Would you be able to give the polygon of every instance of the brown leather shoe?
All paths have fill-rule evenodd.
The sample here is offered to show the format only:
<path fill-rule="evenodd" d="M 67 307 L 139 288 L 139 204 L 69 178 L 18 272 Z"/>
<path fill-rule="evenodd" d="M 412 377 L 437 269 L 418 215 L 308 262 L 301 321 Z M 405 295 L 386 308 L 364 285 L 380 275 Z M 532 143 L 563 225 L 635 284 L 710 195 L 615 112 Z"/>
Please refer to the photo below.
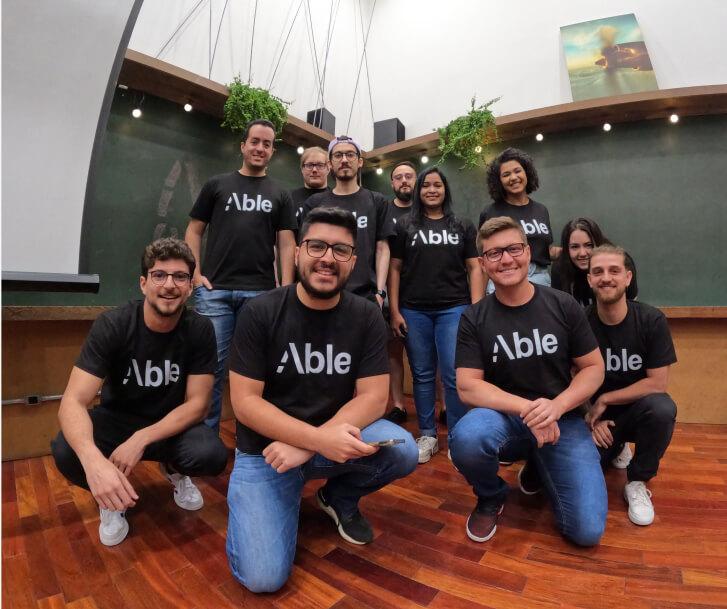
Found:
<path fill-rule="evenodd" d="M 478 498 L 477 504 L 467 520 L 466 529 L 467 536 L 472 540 L 476 542 L 484 542 L 493 537 L 496 531 L 498 518 L 502 513 L 505 503 L 495 502 Z"/>

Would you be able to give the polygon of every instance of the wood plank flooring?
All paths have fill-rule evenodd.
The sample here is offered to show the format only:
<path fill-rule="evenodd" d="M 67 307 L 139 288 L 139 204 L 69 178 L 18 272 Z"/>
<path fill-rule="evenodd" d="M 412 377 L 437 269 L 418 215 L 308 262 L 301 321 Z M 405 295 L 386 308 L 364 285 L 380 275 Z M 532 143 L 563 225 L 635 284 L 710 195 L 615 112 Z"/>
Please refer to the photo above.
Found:
<path fill-rule="evenodd" d="M 50 456 L 2 463 L 2 605 L 14 609 L 112 609 L 173 608 L 358 609 L 426 607 L 432 609 L 567 608 L 690 609 L 727 606 L 727 426 L 679 424 L 658 476 L 650 485 L 656 510 L 655 524 L 642 528 L 629 523 L 622 495 L 625 472 L 611 469 L 607 474 L 610 508 L 606 533 L 600 546 L 583 550 L 564 541 L 554 528 L 550 509 L 543 497 L 526 497 L 513 488 L 495 537 L 484 545 L 469 541 L 463 527 L 474 501 L 471 491 L 446 457 L 446 447 L 409 477 L 363 500 L 362 509 L 375 527 L 376 541 L 369 546 L 354 546 L 341 540 L 326 515 L 316 508 L 313 495 L 320 482 L 305 486 L 297 557 L 292 576 L 285 588 L 272 595 L 251 595 L 230 576 L 225 554 L 227 512 L 225 493 L 231 461 L 223 477 L 197 480 L 207 503 L 202 511 L 189 513 L 175 507 L 170 488 L 153 464 L 141 463 L 131 479 L 142 499 L 129 514 L 130 536 L 116 548 L 102 547 L 98 538 L 98 510 L 90 494 L 69 485 L 57 471 Z M 513 487 L 521 463 L 500 470 Z M 234 426 L 226 421 L 222 433 L 227 446 L 233 447 Z"/>

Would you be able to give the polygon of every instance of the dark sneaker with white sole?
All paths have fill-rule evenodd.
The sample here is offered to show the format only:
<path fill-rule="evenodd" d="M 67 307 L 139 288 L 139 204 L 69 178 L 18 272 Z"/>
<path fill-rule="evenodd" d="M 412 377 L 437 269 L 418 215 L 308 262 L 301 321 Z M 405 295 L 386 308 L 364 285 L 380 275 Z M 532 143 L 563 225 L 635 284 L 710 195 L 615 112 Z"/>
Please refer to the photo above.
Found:
<path fill-rule="evenodd" d="M 466 524 L 466 532 L 468 537 L 475 542 L 483 542 L 487 541 L 493 537 L 496 531 L 498 517 L 502 514 L 504 507 L 504 503 L 478 498 L 477 505 L 471 513 Z"/>
<path fill-rule="evenodd" d="M 328 503 L 324 496 L 322 488 L 317 491 L 316 497 L 319 507 L 327 514 L 331 517 L 337 527 L 338 531 L 342 538 L 351 543 L 358 545 L 364 545 L 372 542 L 374 537 L 372 528 L 368 522 L 358 510 L 351 516 L 345 519 L 341 518 L 334 507 Z"/>
<path fill-rule="evenodd" d="M 520 470 L 518 474 L 518 481 L 520 489 L 525 495 L 534 495 L 540 492 L 542 488 L 542 482 L 537 467 L 530 461 L 526 461 L 525 465 Z"/>

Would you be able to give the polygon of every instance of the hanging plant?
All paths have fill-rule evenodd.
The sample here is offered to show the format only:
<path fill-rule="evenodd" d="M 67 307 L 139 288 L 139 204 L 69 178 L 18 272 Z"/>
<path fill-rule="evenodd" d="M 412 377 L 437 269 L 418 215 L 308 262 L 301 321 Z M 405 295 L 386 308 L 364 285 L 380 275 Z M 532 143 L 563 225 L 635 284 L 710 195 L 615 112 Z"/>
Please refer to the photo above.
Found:
<path fill-rule="evenodd" d="M 444 161 L 448 156 L 454 156 L 462 160 L 464 164 L 460 169 L 481 166 L 486 163 L 485 156 L 487 144 L 496 139 L 497 135 L 495 119 L 490 107 L 500 99 L 499 97 L 491 100 L 486 103 L 476 107 L 476 99 L 474 96 L 471 101 L 471 109 L 468 113 L 453 120 L 445 127 L 438 129 L 439 139 L 439 149 L 442 154 L 440 162 Z"/>
<path fill-rule="evenodd" d="M 274 124 L 276 135 L 280 134 L 287 120 L 287 103 L 272 95 L 266 90 L 250 86 L 241 82 L 239 75 L 228 85 L 229 96 L 224 105 L 224 119 L 221 126 L 229 128 L 235 133 L 242 133 L 249 122 L 255 119 L 266 119 Z"/>

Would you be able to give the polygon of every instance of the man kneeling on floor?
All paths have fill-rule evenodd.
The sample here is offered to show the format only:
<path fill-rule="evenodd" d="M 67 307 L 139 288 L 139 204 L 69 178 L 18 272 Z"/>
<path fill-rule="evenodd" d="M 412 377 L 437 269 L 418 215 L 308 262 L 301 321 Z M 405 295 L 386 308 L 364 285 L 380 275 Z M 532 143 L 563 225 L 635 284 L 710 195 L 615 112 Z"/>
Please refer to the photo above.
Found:
<path fill-rule="evenodd" d="M 100 507 L 99 535 L 103 545 L 112 546 L 123 541 L 130 529 L 124 512 L 136 503 L 139 497 L 127 478 L 140 460 L 158 461 L 163 474 L 174 487 L 174 500 L 182 509 L 197 510 L 203 507 L 203 497 L 188 476 L 218 475 L 226 465 L 227 451 L 215 432 L 202 423 L 210 402 L 217 357 L 214 330 L 209 320 L 184 308 L 191 293 L 195 260 L 189 247 L 182 241 L 166 238 L 153 242 L 143 252 L 140 285 L 145 300 L 131 302 L 101 315 L 94 323 L 73 369 L 59 408 L 61 431 L 52 443 L 52 453 L 59 471 L 72 483 L 90 490 Z M 102 387 L 100 405 L 87 412 Z"/>
<path fill-rule="evenodd" d="M 666 319 L 661 311 L 644 303 L 627 300 L 625 294 L 631 280 L 631 272 L 626 269 L 624 249 L 613 246 L 601 246 L 592 250 L 588 279 L 597 301 L 587 311 L 589 321 L 598 341 L 606 363 L 605 381 L 594 397 L 587 419 L 591 424 L 593 438 L 601 451 L 603 465 L 613 462 L 616 467 L 627 468 L 627 481 L 623 495 L 629 506 L 628 517 L 635 524 L 644 526 L 653 523 L 654 511 L 650 493 L 645 484 L 656 475 L 660 461 L 670 442 L 675 424 L 676 404 L 666 392 L 670 365 L 676 362 L 676 355 Z M 628 444 L 629 440 L 635 442 L 636 451 L 633 460 Z"/>
<path fill-rule="evenodd" d="M 414 471 L 419 455 L 411 434 L 383 418 L 388 395 L 387 329 L 377 305 L 342 289 L 355 263 L 356 220 L 352 213 L 338 208 L 320 207 L 309 212 L 302 224 L 295 262 L 301 281 L 259 296 L 248 304 L 245 314 L 238 322 L 231 350 L 230 369 L 231 400 L 237 419 L 237 451 L 228 491 L 229 518 L 226 550 L 233 575 L 252 592 L 270 592 L 281 588 L 289 577 L 295 553 L 301 494 L 306 479 L 328 479 L 317 495 L 318 505 L 331 517 L 345 541 L 360 545 L 373 541 L 373 529 L 358 510 L 359 499 Z M 399 442 L 377 448 L 376 443 L 390 440 Z"/>
<path fill-rule="evenodd" d="M 462 400 L 473 407 L 454 428 L 450 446 L 453 463 L 472 486 L 478 501 L 467 522 L 466 533 L 473 541 L 487 542 L 494 534 L 508 491 L 508 484 L 498 476 L 499 460 L 513 461 L 527 458 L 531 476 L 521 476 L 521 488 L 527 489 L 526 480 L 540 477 L 555 511 L 557 525 L 563 536 L 582 546 L 597 545 L 604 531 L 607 509 L 607 494 L 599 456 L 583 417 L 574 410 L 594 393 L 604 378 L 604 364 L 591 328 L 579 304 L 569 294 L 528 282 L 530 251 L 522 226 L 507 216 L 485 221 L 478 236 L 483 251 L 481 263 L 495 286 L 495 292 L 464 312 L 460 322 L 456 353 L 457 387 Z"/>

